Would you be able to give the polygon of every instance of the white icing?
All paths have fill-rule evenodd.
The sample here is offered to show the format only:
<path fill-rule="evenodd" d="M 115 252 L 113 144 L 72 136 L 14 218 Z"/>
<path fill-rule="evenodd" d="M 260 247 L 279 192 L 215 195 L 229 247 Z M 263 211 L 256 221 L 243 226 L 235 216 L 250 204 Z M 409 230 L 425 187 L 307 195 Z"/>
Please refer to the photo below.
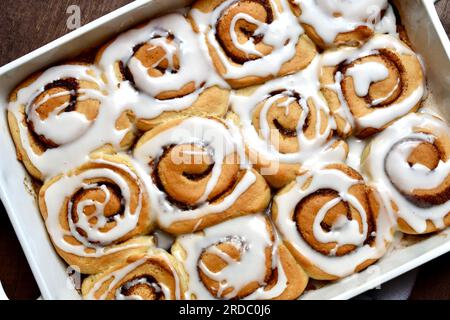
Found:
<path fill-rule="evenodd" d="M 254 54 L 261 57 L 259 59 L 247 61 L 241 65 L 236 64 L 227 57 L 216 37 L 216 25 L 224 10 L 234 4 L 235 0 L 226 0 L 209 13 L 205 13 L 197 9 L 191 10 L 191 15 L 199 29 L 201 33 L 205 35 L 206 41 L 213 47 L 226 70 L 223 76 L 226 79 L 237 79 L 249 76 L 256 76 L 263 77 L 277 74 L 284 63 L 292 59 L 295 55 L 296 47 L 299 37 L 303 34 L 303 30 L 292 13 L 286 0 L 268 0 L 273 10 L 273 21 L 269 23 L 258 21 L 247 13 L 240 13 L 233 17 L 229 32 L 234 46 L 249 55 Z M 243 44 L 239 43 L 237 39 L 236 31 L 234 27 L 238 20 L 244 20 L 258 27 L 255 34 L 263 34 L 263 42 L 273 48 L 269 54 L 263 56 L 257 51 L 253 40 L 249 40 Z M 205 45 L 202 50 L 207 50 Z"/>
<path fill-rule="evenodd" d="M 234 135 L 239 131 L 236 129 L 229 129 L 218 121 L 206 118 L 192 117 L 182 121 L 176 126 L 163 131 L 139 147 L 135 149 L 134 156 L 137 161 L 148 187 L 153 211 L 157 213 L 159 224 L 167 227 L 176 221 L 198 219 L 210 214 L 225 211 L 256 181 L 256 176 L 248 167 L 245 157 L 239 159 L 242 169 L 246 170 L 244 175 L 234 188 L 232 192 L 217 204 L 211 204 L 206 202 L 211 192 L 216 185 L 221 174 L 222 166 L 226 157 L 234 153 L 243 154 L 242 145 L 239 141 L 241 137 Z M 151 175 L 153 168 L 148 164 L 152 159 L 157 161 L 165 146 L 175 145 L 194 144 L 208 146 L 212 158 L 213 168 L 203 195 L 198 200 L 199 208 L 188 210 L 182 210 L 172 205 L 168 200 L 164 192 L 160 190 L 152 180 Z M 233 128 L 233 124 L 229 121 L 227 126 Z M 202 223 L 199 219 L 198 224 Z"/>
<path fill-rule="evenodd" d="M 236 29 L 236 23 L 240 20 L 244 20 L 261 28 L 263 25 L 263 23 L 246 14 L 242 13 L 239 13 L 234 16 L 230 25 L 230 33 L 232 40 L 234 46 L 242 51 L 246 52 L 247 55 L 252 54 L 262 57 L 262 53 L 257 50 L 254 42 L 247 40 L 243 45 L 239 42 L 237 34 L 233 31 Z M 255 34 L 258 34 L 258 30 L 256 30 Z"/>
<path fill-rule="evenodd" d="M 349 193 L 349 188 L 357 184 L 365 183 L 363 181 L 354 179 L 339 170 L 322 168 L 314 170 L 298 177 L 296 183 L 285 193 L 275 196 L 274 201 L 278 209 L 278 214 L 274 222 L 281 234 L 282 238 L 292 244 L 294 248 L 313 264 L 325 272 L 338 277 L 343 277 L 354 273 L 356 267 L 367 260 L 380 258 L 386 252 L 386 243 L 392 239 L 391 226 L 391 220 L 383 208 L 380 210 L 376 225 L 377 232 L 374 245 L 364 244 L 365 239 L 369 238 L 368 229 L 367 214 L 362 205 L 356 197 Z M 319 211 L 314 220 L 313 235 L 320 243 L 335 243 L 336 247 L 330 255 L 325 255 L 313 249 L 298 231 L 294 216 L 295 208 L 300 201 L 315 192 L 324 189 L 330 189 L 338 192 L 338 197 L 328 203 Z M 332 227 L 330 232 L 323 231 L 320 224 L 328 210 L 340 201 L 345 201 L 356 210 L 361 218 L 362 231 L 356 221 L 350 221 L 345 218 L 338 220 Z M 343 256 L 332 255 L 339 247 L 346 244 L 353 244 L 357 246 L 355 250 Z M 303 189 L 304 184 L 308 179 L 312 179 L 307 187 Z"/>
<path fill-rule="evenodd" d="M 413 55 L 415 56 L 415 53 L 402 42 L 396 38 L 392 36 L 388 35 L 376 35 L 369 41 L 360 48 L 346 47 L 334 50 L 331 50 L 324 52 L 321 62 L 324 66 L 334 66 L 338 65 L 343 62 L 348 63 L 362 57 L 364 57 L 377 52 L 380 49 L 391 49 L 397 52 L 398 54 Z"/>
<path fill-rule="evenodd" d="M 321 223 L 325 218 L 329 210 L 335 206 L 344 199 L 341 197 L 337 197 L 325 204 L 319 211 L 314 219 L 313 228 L 314 235 L 319 242 L 324 243 L 328 243 L 332 242 L 336 243 L 336 248 L 346 244 L 361 245 L 364 241 L 364 235 L 367 231 L 360 233 L 359 228 L 359 223 L 355 220 L 348 220 L 346 217 L 340 216 L 337 222 L 336 221 L 329 232 L 324 231 L 321 225 Z M 364 228 L 367 228 L 367 224 L 364 224 Z"/>
<path fill-rule="evenodd" d="M 450 130 L 445 123 L 430 115 L 424 114 L 410 114 L 399 120 L 389 127 L 374 139 L 370 145 L 371 151 L 362 167 L 370 176 L 374 185 L 379 189 L 385 205 L 392 215 L 396 214 L 407 222 L 416 232 L 421 233 L 426 230 L 426 221 L 431 220 L 437 227 L 443 227 L 443 219 L 450 211 L 450 200 L 442 204 L 424 208 L 419 207 L 406 199 L 398 189 L 399 188 L 405 192 L 411 192 L 418 189 L 431 189 L 439 186 L 450 173 L 450 161 L 445 162 L 441 160 L 436 168 L 431 170 L 419 164 L 409 166 L 407 159 L 414 147 L 423 142 L 433 143 L 438 136 L 450 137 Z M 398 208 L 397 214 L 392 207 L 391 199 L 395 201 Z M 432 134 L 419 133 L 421 128 L 432 132 Z M 399 187 L 397 189 L 393 183 Z"/>
<path fill-rule="evenodd" d="M 166 258 L 167 253 L 159 249 L 151 249 L 146 256 L 136 261 L 114 271 L 109 273 L 102 278 L 98 280 L 88 293 L 86 295 L 86 299 L 91 300 L 97 299 L 100 300 L 104 300 L 115 286 L 117 286 L 125 277 L 136 269 L 147 263 L 149 263 L 148 260 L 154 258 L 163 259 L 170 268 L 173 277 L 175 281 L 175 292 L 173 293 L 169 287 L 162 283 L 155 284 L 151 283 L 148 283 L 146 279 L 142 278 L 135 279 L 129 282 L 122 284 L 122 286 L 118 287 L 115 293 L 115 300 L 142 300 L 142 297 L 136 295 L 126 296 L 121 293 L 121 288 L 126 285 L 130 287 L 137 284 L 144 283 L 152 286 L 156 292 L 162 292 L 163 296 L 168 300 L 173 294 L 177 300 L 182 298 L 179 275 L 171 264 L 170 260 Z M 108 281 L 112 279 L 108 285 L 106 291 L 99 297 L 95 297 L 96 292 Z"/>
<path fill-rule="evenodd" d="M 267 220 L 262 214 L 250 215 L 230 220 L 206 229 L 201 233 L 184 235 L 177 238 L 177 243 L 184 249 L 186 256 L 174 252 L 175 256 L 182 262 L 189 276 L 189 293 L 195 295 L 197 299 L 215 299 L 221 296 L 225 290 L 232 288 L 223 298 L 228 299 L 233 298 L 247 283 L 256 282 L 261 285 L 257 290 L 243 299 L 270 299 L 279 296 L 285 289 L 287 285 L 287 279 L 280 260 L 277 254 L 278 240 L 272 240 L 266 224 Z M 218 272 L 212 272 L 199 260 L 204 250 L 215 254 L 227 262 L 227 266 Z M 266 262 L 266 248 L 272 248 L 272 268 L 278 270 L 278 280 L 275 286 L 269 290 L 265 290 Z M 235 260 L 214 246 L 224 241 L 233 244 L 240 252 L 240 260 Z M 206 276 L 212 280 L 219 282 L 220 286 L 216 296 L 212 295 L 203 284 L 198 273 L 199 268 Z"/>
<path fill-rule="evenodd" d="M 345 141 L 347 142 L 349 149 L 348 156 L 346 162 L 347 165 L 358 171 L 360 171 L 360 167 L 361 157 L 364 149 L 366 145 L 366 141 L 364 140 L 360 140 L 353 137 L 351 137 Z"/>
<path fill-rule="evenodd" d="M 390 112 L 383 112 L 383 109 L 378 109 L 366 115 L 361 117 L 357 120 L 361 127 L 367 127 L 380 128 L 386 124 L 394 120 L 400 116 L 407 114 L 413 107 L 423 99 L 425 91 L 425 85 L 421 85 L 410 95 L 404 99 L 400 102 L 389 105 L 388 108 Z"/>
<path fill-rule="evenodd" d="M 269 81 L 259 87 L 250 95 L 240 95 L 239 92 L 233 94 L 230 98 L 232 109 L 239 117 L 242 135 L 247 146 L 256 151 L 263 159 L 285 163 L 301 163 L 305 166 L 315 165 L 319 162 L 323 163 L 338 162 L 345 160 L 346 152 L 341 143 L 336 149 L 331 146 L 337 141 L 329 138 L 336 127 L 334 120 L 331 116 L 327 119 L 328 123 L 324 130 L 321 130 L 322 113 L 326 115 L 330 114 L 327 104 L 319 93 L 319 83 L 318 76 L 319 59 L 317 56 L 306 69 L 295 74 Z M 271 105 L 283 98 L 287 99 L 282 103 L 278 103 L 278 107 L 283 108 L 288 112 L 289 105 L 297 99 L 291 96 L 293 91 L 301 96 L 300 104 L 303 111 L 300 119 L 297 124 L 297 134 L 299 151 L 294 153 L 280 153 L 270 141 L 271 132 L 267 119 L 267 113 Z M 316 115 L 317 121 L 314 139 L 307 138 L 303 130 L 307 115 L 310 111 L 306 103 L 310 98 L 316 107 Z M 260 114 L 260 125 L 262 138 L 253 125 L 252 118 L 254 111 L 260 102 L 266 100 Z M 272 94 L 279 91 L 282 93 Z"/>
<path fill-rule="evenodd" d="M 342 72 L 337 71 L 335 75 L 335 83 L 326 85 L 325 88 L 329 89 L 335 92 L 338 96 L 340 102 L 340 106 L 337 110 L 333 110 L 334 114 L 338 115 L 346 121 L 345 126 L 342 131 L 346 134 L 350 133 L 353 126 L 354 128 L 355 123 L 353 115 L 348 105 L 343 93 L 340 85 L 343 78 Z"/>
<path fill-rule="evenodd" d="M 434 143 L 434 137 L 423 134 L 421 135 L 410 135 L 409 138 L 411 139 L 415 138 L 419 140 L 411 141 L 406 141 L 394 147 L 388 155 L 386 159 L 386 170 L 395 184 L 402 186 L 402 189 L 409 192 L 419 189 L 432 189 L 437 187 L 443 183 L 446 178 L 450 173 L 450 161 L 446 162 L 440 160 L 436 168 L 432 170 L 423 165 L 419 164 L 409 165 L 407 160 L 408 156 L 420 143 L 425 142 Z M 415 174 L 411 176 L 411 168 Z"/>
<path fill-rule="evenodd" d="M 383 17 L 375 26 L 375 32 L 381 34 L 389 34 L 393 36 L 399 37 L 397 30 L 397 21 L 394 10 L 392 5 L 389 5 Z"/>
<path fill-rule="evenodd" d="M 353 78 L 356 94 L 360 97 L 364 97 L 369 93 L 369 89 L 372 83 L 375 83 L 386 79 L 389 75 L 389 71 L 383 64 L 375 62 L 366 62 L 368 63 L 357 64 L 347 70 L 346 74 Z"/>
<path fill-rule="evenodd" d="M 337 93 L 341 106 L 337 113 L 353 125 L 356 123 L 363 128 L 380 128 L 401 116 L 406 114 L 418 103 L 423 99 L 426 92 L 425 80 L 408 96 L 401 101 L 392 103 L 386 108 L 373 108 L 371 112 L 356 119 L 353 116 L 346 101 L 342 91 L 341 84 L 343 77 L 342 73 L 338 71 L 335 76 L 335 84 L 324 86 L 334 91 Z M 348 64 L 357 59 L 377 53 L 379 49 L 391 49 L 402 55 L 412 55 L 416 57 L 415 53 L 399 40 L 393 36 L 387 35 L 377 35 L 360 48 L 352 48 L 348 47 L 325 52 L 322 56 L 320 64 L 324 67 L 336 66 L 344 62 Z M 365 62 L 354 66 L 347 71 L 347 75 L 354 76 L 353 80 L 355 84 L 358 95 L 368 92 L 368 85 L 373 82 L 383 80 L 387 77 L 385 68 L 380 68 L 381 64 L 370 62 Z M 376 100 L 372 102 L 372 106 L 379 104 L 386 100 L 397 88 L 395 86 L 391 93 L 384 97 Z M 364 73 L 369 71 L 369 75 Z"/>
<path fill-rule="evenodd" d="M 300 22 L 310 25 L 323 40 L 327 45 L 331 45 L 339 34 L 353 31 L 359 27 L 367 27 L 380 33 L 387 33 L 396 35 L 396 20 L 392 9 L 387 0 L 367 0 L 363 1 L 359 0 L 294 0 L 293 2 L 301 8 Z M 383 17 L 381 15 L 384 10 L 387 10 Z"/>
<path fill-rule="evenodd" d="M 138 185 L 142 187 L 136 174 L 126 166 L 104 160 L 92 160 L 93 163 L 97 163 L 111 165 L 119 169 L 120 174 L 109 168 L 92 168 L 75 175 L 63 175 L 47 188 L 44 197 L 47 212 L 46 227 L 53 242 L 57 247 L 65 252 L 84 257 L 98 257 L 118 251 L 127 249 L 134 246 L 130 245 L 118 247 L 107 247 L 112 243 L 133 230 L 137 225 L 141 213 L 143 193 L 139 193 L 135 210 L 131 211 L 130 204 L 131 192 L 126 180 L 122 175 L 124 174 L 137 181 Z M 114 216 L 115 227 L 107 231 L 101 229 L 108 221 L 102 212 L 111 195 L 103 184 L 87 184 L 85 180 L 103 178 L 113 182 L 120 189 L 124 208 L 123 214 Z M 73 221 L 72 214 L 72 202 L 65 209 L 64 204 L 65 200 L 72 197 L 78 190 L 82 189 L 101 188 L 105 194 L 105 199 L 103 203 L 90 200 L 81 201 L 76 208 L 78 218 L 77 222 Z M 69 230 L 64 230 L 60 224 L 60 216 L 61 210 L 67 210 L 67 217 L 69 224 Z M 95 206 L 96 210 L 88 216 L 82 210 L 87 206 Z M 74 237 L 82 244 L 72 244 L 65 240 L 65 236 Z M 89 221 L 95 217 L 97 221 L 94 226 Z M 83 236 L 78 232 L 78 228 L 82 229 L 86 235 Z M 91 252 L 86 252 L 86 248 L 90 248 Z"/>
<path fill-rule="evenodd" d="M 165 250 L 169 250 L 172 245 L 174 240 L 173 236 L 170 235 L 166 233 L 161 230 L 155 230 L 153 234 L 152 234 L 155 238 L 157 247 Z"/>
<path fill-rule="evenodd" d="M 70 105 L 66 103 L 56 108 L 50 113 L 48 118 L 44 120 L 40 119 L 37 109 L 45 103 L 52 99 L 63 96 L 72 95 L 77 94 L 72 91 L 66 91 L 53 94 L 48 94 L 38 103 L 33 103 L 29 108 L 28 113 L 27 111 L 28 118 L 33 124 L 34 131 L 38 134 L 46 137 L 46 138 L 59 145 L 65 144 L 77 139 L 86 131 L 90 124 L 84 115 L 78 112 L 61 112 Z M 54 128 L 64 128 L 64 130 L 54 130 Z M 78 93 L 83 93 L 80 89 Z M 78 100 L 82 100 L 79 97 Z"/>

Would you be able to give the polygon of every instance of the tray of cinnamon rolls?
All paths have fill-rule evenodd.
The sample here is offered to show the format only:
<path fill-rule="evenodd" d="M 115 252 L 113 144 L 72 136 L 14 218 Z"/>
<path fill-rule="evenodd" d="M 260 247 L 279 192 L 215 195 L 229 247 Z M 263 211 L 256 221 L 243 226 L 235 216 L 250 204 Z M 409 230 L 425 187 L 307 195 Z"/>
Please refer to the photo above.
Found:
<path fill-rule="evenodd" d="M 3 117 L 5 146 L 11 159 L 2 164 L 2 196 L 45 298 L 172 300 L 195 299 L 275 299 L 279 300 L 349 298 L 450 250 L 450 128 L 445 110 L 449 95 L 445 80 L 437 81 L 439 73 L 450 69 L 450 62 L 442 49 L 439 71 L 425 54 L 422 37 L 408 33 L 411 22 L 406 12 L 424 4 L 382 0 L 347 1 L 337 0 L 201 0 L 193 1 L 145 1 L 130 5 L 127 12 L 109 18 L 108 23 L 127 15 L 128 27 L 95 47 L 94 54 L 72 57 L 47 65 L 35 54 L 35 65 L 12 76 L 13 68 L 1 75 L 1 81 L 9 84 Z M 62 280 L 68 267 L 79 275 L 77 284 L 70 288 Z M 54 280 L 40 272 L 54 267 Z M 88 44 L 95 29 L 85 29 Z"/>

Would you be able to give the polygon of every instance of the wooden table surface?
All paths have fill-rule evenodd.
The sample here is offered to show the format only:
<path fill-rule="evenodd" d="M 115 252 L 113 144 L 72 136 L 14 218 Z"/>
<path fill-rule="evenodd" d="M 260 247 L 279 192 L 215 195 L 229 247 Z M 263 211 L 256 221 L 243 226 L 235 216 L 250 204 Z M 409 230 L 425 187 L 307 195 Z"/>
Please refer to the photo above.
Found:
<path fill-rule="evenodd" d="M 0 64 L 1 66 L 69 32 L 66 22 L 69 15 L 66 11 L 70 5 L 78 5 L 81 10 L 81 23 L 85 24 L 105 14 L 132 1 L 129 0 L 50 0 L 44 1 L 22 0 L 2 0 L 0 6 L 1 15 L 0 22 L 0 43 L 1 47 Z M 40 294 L 15 234 L 3 207 L 0 204 L 0 277 L 6 292 L 11 299 L 36 299 Z M 417 280 L 410 299 L 450 299 L 450 253 L 420 267 Z M 438 11 L 448 35 L 450 32 L 450 0 L 442 0 L 437 5 Z"/>

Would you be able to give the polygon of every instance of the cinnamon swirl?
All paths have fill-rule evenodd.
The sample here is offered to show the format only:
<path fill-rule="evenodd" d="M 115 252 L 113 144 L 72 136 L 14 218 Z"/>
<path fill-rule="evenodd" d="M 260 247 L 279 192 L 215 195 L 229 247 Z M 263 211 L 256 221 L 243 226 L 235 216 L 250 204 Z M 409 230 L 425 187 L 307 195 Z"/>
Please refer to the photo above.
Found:
<path fill-rule="evenodd" d="M 376 261 L 386 252 L 387 244 L 391 241 L 393 228 L 390 219 L 383 207 L 376 191 L 366 185 L 360 174 L 353 169 L 343 164 L 334 164 L 305 173 L 279 192 L 274 198 L 272 217 L 286 245 L 311 278 L 322 280 L 335 280 L 360 271 Z"/>
<path fill-rule="evenodd" d="M 396 217 L 399 229 L 405 233 L 416 234 L 427 233 L 442 229 L 450 225 L 450 130 L 447 124 L 434 116 L 426 114 L 411 114 L 394 123 L 378 136 L 366 147 L 361 160 L 361 166 L 363 170 L 370 178 L 372 182 L 380 191 L 383 200 L 390 213 Z"/>
<path fill-rule="evenodd" d="M 180 14 L 170 14 L 153 20 L 146 24 L 122 34 L 101 49 L 96 59 L 110 88 L 116 91 L 115 95 L 132 110 L 138 119 L 137 125 L 140 130 L 148 130 L 155 126 L 168 120 L 184 116 L 195 115 L 223 116 L 228 106 L 229 91 L 226 84 L 216 75 L 210 62 L 200 49 L 200 43 L 189 22 Z"/>
<path fill-rule="evenodd" d="M 89 277 L 84 280 L 82 286 L 82 292 L 84 299 L 107 300 L 180 300 L 184 299 L 186 290 L 186 276 L 181 264 L 163 249 L 152 248 L 146 253 L 131 256 L 125 261 L 112 267 L 106 271 Z"/>
<path fill-rule="evenodd" d="M 154 245 L 151 238 L 139 236 L 146 234 L 152 230 L 153 223 L 148 196 L 145 187 L 132 166 L 129 159 L 124 156 L 104 155 L 95 155 L 89 162 L 67 174 L 61 174 L 45 182 L 39 193 L 39 208 L 44 219 L 47 230 L 58 254 L 70 265 L 76 266 L 82 273 L 93 274 L 105 270 L 113 264 L 126 260 L 130 255 L 146 252 L 149 247 Z"/>
<path fill-rule="evenodd" d="M 226 123 L 218 119 L 193 117 L 185 119 L 172 120 L 146 133 L 138 142 L 134 150 L 134 156 L 145 172 L 141 176 L 147 176 L 152 201 L 153 210 L 158 216 L 159 225 L 164 231 L 174 234 L 179 234 L 198 231 L 206 227 L 234 217 L 263 211 L 270 202 L 270 190 L 263 177 L 246 164 L 245 156 L 241 150 L 240 141 L 237 129 L 230 122 Z"/>
<path fill-rule="evenodd" d="M 201 0 L 194 3 L 190 12 L 190 16 L 197 31 L 204 35 L 205 41 L 210 55 L 217 70 L 228 83 L 234 88 L 240 88 L 261 83 L 275 77 L 293 73 L 306 67 L 316 55 L 316 50 L 314 44 L 304 33 L 290 9 L 287 0 L 213 0 L 215 1 Z"/>
<path fill-rule="evenodd" d="M 354 133 L 359 137 L 364 138 L 382 130 L 395 120 L 418 109 L 426 92 L 424 73 L 418 57 L 406 44 L 391 35 L 377 35 L 360 48 L 342 48 L 337 50 L 325 52 L 321 58 L 322 69 L 321 76 L 322 91 L 335 117 L 341 135 L 346 136 Z"/>
<path fill-rule="evenodd" d="M 337 126 L 323 97 L 318 86 L 318 59 L 316 57 L 304 71 L 278 79 L 269 81 L 260 86 L 240 90 L 233 94 L 231 100 L 232 109 L 237 118 L 231 113 L 230 118 L 235 119 L 241 130 L 250 160 L 259 171 L 273 187 L 278 188 L 285 186 L 309 166 L 319 164 L 341 162 L 346 159 L 348 148 L 345 142 L 334 137 Z"/>
<path fill-rule="evenodd" d="M 118 150 L 128 148 L 134 140 L 133 120 L 128 110 L 110 107 L 110 98 L 104 93 L 105 87 L 94 66 L 79 64 L 71 64 L 53 67 L 39 74 L 32 76 L 16 88 L 11 94 L 8 109 L 8 120 L 10 131 L 16 146 L 18 159 L 22 161 L 30 174 L 34 177 L 41 180 L 47 177 L 55 175 L 66 169 L 70 169 L 85 162 L 88 154 L 106 143 L 115 146 Z"/>
<path fill-rule="evenodd" d="M 178 237 L 172 248 L 173 255 L 181 261 L 188 275 L 189 292 L 194 299 L 277 299 L 283 300 L 296 299 L 304 290 L 308 281 L 308 277 L 283 244 L 277 240 L 277 235 L 268 218 L 261 214 L 236 218 L 206 229 L 202 232 Z"/>

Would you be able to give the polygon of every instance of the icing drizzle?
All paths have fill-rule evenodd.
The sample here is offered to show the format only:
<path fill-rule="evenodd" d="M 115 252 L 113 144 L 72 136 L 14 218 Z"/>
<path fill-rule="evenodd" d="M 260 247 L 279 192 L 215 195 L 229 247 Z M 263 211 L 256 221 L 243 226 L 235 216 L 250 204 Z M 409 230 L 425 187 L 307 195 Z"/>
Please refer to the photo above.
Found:
<path fill-rule="evenodd" d="M 427 227 L 426 221 L 431 220 L 437 228 L 444 228 L 444 218 L 450 211 L 450 199 L 438 205 L 421 207 L 408 200 L 396 186 L 409 193 L 423 188 L 429 190 L 440 186 L 450 174 L 450 161 L 440 160 L 436 168 L 432 170 L 420 164 L 409 165 L 407 158 L 420 143 L 427 142 L 433 144 L 440 137 L 450 138 L 450 131 L 447 125 L 434 116 L 426 114 L 410 114 L 396 122 L 375 138 L 370 144 L 371 151 L 362 164 L 362 169 L 370 175 L 373 184 L 380 190 L 381 196 L 390 213 L 404 219 L 417 233 L 424 233 Z M 399 210 L 394 210 L 391 199 L 395 202 Z"/>
<path fill-rule="evenodd" d="M 353 31 L 359 27 L 367 27 L 379 33 L 388 33 L 392 35 L 397 35 L 396 26 L 396 18 L 392 6 L 390 6 L 387 0 L 367 0 L 363 1 L 355 0 L 294 0 L 293 3 L 297 4 L 301 9 L 300 22 L 307 24 L 313 27 L 315 31 L 323 40 L 327 45 L 331 45 L 339 34 L 345 33 Z"/>
<path fill-rule="evenodd" d="M 221 296 L 227 290 L 224 299 L 233 298 L 245 285 L 255 281 L 261 286 L 243 299 L 270 299 L 279 296 L 285 289 L 287 285 L 287 280 L 277 254 L 278 240 L 273 240 L 267 229 L 267 219 L 261 214 L 236 218 L 206 229 L 201 233 L 184 235 L 177 238 L 177 242 L 186 252 L 185 258 L 177 252 L 173 253 L 183 264 L 189 276 L 189 294 L 195 295 L 196 299 L 215 299 Z M 219 272 L 212 272 L 199 260 L 204 250 L 211 251 L 229 264 Z M 266 248 L 272 248 L 272 269 L 277 269 L 278 281 L 271 289 L 265 291 L 265 272 Z M 239 261 L 233 259 L 225 253 L 213 246 L 222 242 L 233 243 L 242 252 Z M 220 287 L 217 296 L 213 296 L 203 284 L 199 276 L 199 269 L 211 279 L 220 283 Z"/>
<path fill-rule="evenodd" d="M 287 192 L 275 196 L 274 201 L 278 209 L 278 213 L 274 221 L 284 240 L 290 242 L 296 250 L 315 265 L 328 274 L 339 277 L 344 277 L 354 273 L 357 266 L 368 260 L 380 258 L 386 252 L 386 244 L 392 240 L 391 230 L 392 226 L 391 220 L 386 211 L 381 209 L 377 217 L 375 240 L 373 244 L 365 244 L 365 240 L 372 236 L 368 231 L 368 215 L 363 206 L 355 196 L 349 193 L 349 189 L 354 185 L 363 183 L 362 181 L 350 177 L 340 170 L 323 168 L 314 170 L 298 177 Z M 325 255 L 315 250 L 301 235 L 294 220 L 294 212 L 298 203 L 303 199 L 316 192 L 325 189 L 330 189 L 338 192 L 338 197 L 325 204 L 319 211 L 315 217 L 313 227 L 314 238 L 321 243 L 335 242 L 336 246 L 329 255 Z M 355 220 L 341 219 L 334 224 L 328 233 L 323 230 L 320 224 L 328 211 L 340 201 L 344 201 L 350 204 L 358 213 L 361 218 L 363 227 L 361 231 Z M 342 256 L 332 255 L 340 246 L 351 243 L 357 247 L 354 251 Z"/>
<path fill-rule="evenodd" d="M 337 149 L 331 146 L 338 140 L 330 138 L 336 126 L 333 118 L 327 116 L 327 124 L 324 129 L 321 121 L 323 114 L 330 115 L 329 108 L 319 92 L 319 86 L 318 74 L 319 60 L 317 56 L 306 69 L 295 74 L 266 82 L 249 95 L 233 93 L 230 99 L 232 110 L 239 116 L 241 132 L 245 142 L 250 148 L 258 152 L 261 157 L 267 160 L 289 163 L 301 163 L 305 167 L 318 164 L 317 162 L 326 163 L 339 162 L 346 159 L 346 151 L 341 144 Z M 285 108 L 287 113 L 290 104 L 293 100 L 292 92 L 301 96 L 300 102 L 303 112 L 297 124 L 296 135 L 298 139 L 299 151 L 292 153 L 281 153 L 271 144 L 269 138 L 271 134 L 267 119 L 267 113 L 270 106 L 282 97 L 288 98 L 285 102 L 277 104 L 281 108 Z M 317 121 L 314 138 L 310 139 L 304 134 L 303 129 L 308 113 L 311 112 L 306 104 L 310 99 L 316 107 L 316 115 Z M 258 104 L 266 99 L 266 101 L 260 113 L 260 120 L 261 136 L 252 123 L 252 117 Z"/>
<path fill-rule="evenodd" d="M 193 9 L 190 14 L 197 25 L 201 33 L 205 35 L 207 43 L 213 47 L 217 53 L 221 62 L 227 71 L 222 75 L 226 79 L 239 79 L 248 76 L 255 76 L 264 77 L 277 74 L 284 63 L 292 59 L 295 55 L 298 38 L 303 34 L 303 30 L 292 13 L 286 0 L 266 0 L 272 9 L 273 17 L 269 22 L 264 22 L 257 20 L 247 13 L 240 13 L 234 16 L 232 22 L 228 31 L 234 46 L 245 53 L 247 56 L 256 55 L 259 59 L 249 60 L 241 64 L 237 64 L 230 60 L 222 48 L 216 36 L 217 32 L 217 24 L 224 10 L 235 3 L 235 0 L 226 0 L 209 13 L 205 13 L 197 9 Z M 271 53 L 264 55 L 256 49 L 254 39 L 248 41 L 243 44 L 239 42 L 236 34 L 235 25 L 238 20 L 243 20 L 258 27 L 254 34 L 262 35 L 262 41 L 267 45 L 272 47 Z"/>

